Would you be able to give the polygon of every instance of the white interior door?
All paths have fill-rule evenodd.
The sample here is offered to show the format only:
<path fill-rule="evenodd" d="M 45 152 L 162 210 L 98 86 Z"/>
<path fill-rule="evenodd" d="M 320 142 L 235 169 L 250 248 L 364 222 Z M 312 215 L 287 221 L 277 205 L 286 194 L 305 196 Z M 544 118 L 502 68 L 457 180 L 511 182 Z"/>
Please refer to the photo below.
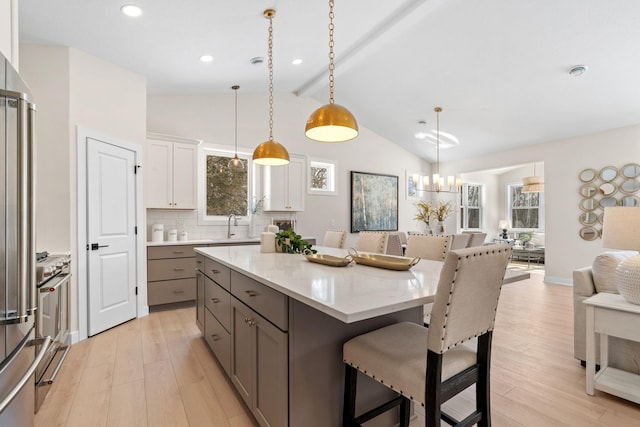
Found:
<path fill-rule="evenodd" d="M 88 298 L 89 302 L 88 325 L 88 335 L 91 336 L 136 317 L 136 256 L 135 215 L 136 207 L 135 152 L 131 150 L 91 138 L 87 138 L 87 205 L 88 261 Z"/>

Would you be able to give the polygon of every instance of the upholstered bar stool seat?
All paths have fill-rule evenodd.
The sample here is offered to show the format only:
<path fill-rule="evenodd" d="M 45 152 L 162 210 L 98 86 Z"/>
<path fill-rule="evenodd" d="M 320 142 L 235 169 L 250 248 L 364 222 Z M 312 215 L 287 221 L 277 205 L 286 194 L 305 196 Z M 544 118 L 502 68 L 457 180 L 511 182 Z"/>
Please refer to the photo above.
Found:
<path fill-rule="evenodd" d="M 346 231 L 326 231 L 323 243 L 323 246 L 327 247 L 340 248 L 344 248 L 344 243 L 346 236 Z"/>

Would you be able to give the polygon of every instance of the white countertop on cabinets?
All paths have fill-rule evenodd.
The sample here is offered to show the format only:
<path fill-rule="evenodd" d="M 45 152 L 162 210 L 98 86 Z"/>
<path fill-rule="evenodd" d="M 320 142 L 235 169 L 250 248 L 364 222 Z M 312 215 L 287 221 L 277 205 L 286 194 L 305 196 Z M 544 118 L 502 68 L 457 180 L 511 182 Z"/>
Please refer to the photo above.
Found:
<path fill-rule="evenodd" d="M 169 241 L 155 242 L 147 241 L 147 246 L 165 246 L 188 245 L 194 245 L 203 244 L 201 245 L 219 244 L 240 245 L 248 243 L 259 243 L 260 239 L 258 238 L 233 238 L 231 239 L 203 239 L 197 240 L 175 241 Z"/>
<path fill-rule="evenodd" d="M 218 261 L 232 269 L 322 312 L 346 323 L 350 323 L 422 305 L 433 301 L 441 268 L 443 263 L 438 261 L 422 260 L 408 271 L 395 271 L 360 265 L 353 263 L 346 267 L 333 267 L 309 262 L 302 254 L 260 253 L 260 246 L 221 246 L 217 247 L 196 248 L 196 252 Z M 339 256 L 346 256 L 348 250 L 314 246 L 318 253 Z"/>

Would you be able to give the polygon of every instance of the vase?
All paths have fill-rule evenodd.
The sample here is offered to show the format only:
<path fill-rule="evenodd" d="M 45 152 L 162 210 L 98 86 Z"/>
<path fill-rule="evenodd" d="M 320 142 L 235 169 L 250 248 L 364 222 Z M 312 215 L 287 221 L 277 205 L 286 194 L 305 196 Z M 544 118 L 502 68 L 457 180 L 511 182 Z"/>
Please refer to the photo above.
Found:
<path fill-rule="evenodd" d="M 444 235 L 446 230 L 445 227 L 444 221 L 438 221 L 432 226 L 432 230 L 433 234 L 438 235 Z"/>
<path fill-rule="evenodd" d="M 253 214 L 249 216 L 249 220 L 248 237 L 251 238 L 255 238 L 259 237 L 262 230 L 262 218 L 258 214 Z"/>

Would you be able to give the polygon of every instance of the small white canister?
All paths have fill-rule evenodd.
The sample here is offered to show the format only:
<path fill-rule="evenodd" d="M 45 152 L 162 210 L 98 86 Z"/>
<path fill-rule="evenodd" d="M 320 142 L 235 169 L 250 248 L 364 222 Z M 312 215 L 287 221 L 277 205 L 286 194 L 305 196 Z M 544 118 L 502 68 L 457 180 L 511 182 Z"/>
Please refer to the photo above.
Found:
<path fill-rule="evenodd" d="M 178 240 L 181 241 L 187 241 L 188 239 L 188 233 L 185 231 L 180 231 L 178 234 Z"/>
<path fill-rule="evenodd" d="M 152 242 L 162 242 L 164 239 L 164 228 L 163 224 L 153 224 L 152 227 Z"/>
<path fill-rule="evenodd" d="M 172 242 L 177 241 L 177 235 L 178 237 L 177 229 L 169 229 L 167 235 L 167 241 Z"/>

